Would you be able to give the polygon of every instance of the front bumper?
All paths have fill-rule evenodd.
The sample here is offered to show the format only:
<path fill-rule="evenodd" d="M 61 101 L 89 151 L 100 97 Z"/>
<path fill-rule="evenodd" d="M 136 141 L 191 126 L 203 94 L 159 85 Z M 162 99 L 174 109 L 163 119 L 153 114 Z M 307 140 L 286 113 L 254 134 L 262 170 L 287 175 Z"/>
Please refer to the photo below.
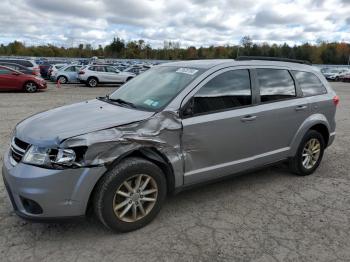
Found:
<path fill-rule="evenodd" d="M 47 169 L 20 163 L 14 166 L 10 162 L 10 157 L 7 151 L 4 157 L 4 161 L 2 171 L 4 182 L 14 209 L 19 216 L 25 218 L 33 220 L 44 220 L 61 219 L 73 217 L 77 217 L 85 215 L 90 195 L 94 187 L 98 180 L 106 170 L 104 166 L 99 167 L 70 169 L 59 170 Z M 34 201 L 41 207 L 42 211 L 39 215 L 31 212 L 23 201 L 25 199 Z"/>
<path fill-rule="evenodd" d="M 39 83 L 38 84 L 38 88 L 41 89 L 47 89 L 47 83 L 45 82 L 41 82 Z"/>

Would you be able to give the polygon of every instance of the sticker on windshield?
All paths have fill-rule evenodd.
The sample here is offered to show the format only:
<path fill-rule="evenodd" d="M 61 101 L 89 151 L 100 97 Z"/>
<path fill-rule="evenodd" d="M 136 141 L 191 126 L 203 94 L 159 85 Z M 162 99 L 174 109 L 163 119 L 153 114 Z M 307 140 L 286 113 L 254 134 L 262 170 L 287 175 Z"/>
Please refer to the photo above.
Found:
<path fill-rule="evenodd" d="M 149 106 L 156 107 L 160 104 L 159 103 L 158 101 L 155 101 L 151 99 L 148 99 L 144 101 L 144 105 L 145 104 Z"/>
<path fill-rule="evenodd" d="M 198 71 L 198 70 L 190 68 L 180 68 L 175 72 L 180 73 L 191 75 L 193 75 L 197 73 Z"/>

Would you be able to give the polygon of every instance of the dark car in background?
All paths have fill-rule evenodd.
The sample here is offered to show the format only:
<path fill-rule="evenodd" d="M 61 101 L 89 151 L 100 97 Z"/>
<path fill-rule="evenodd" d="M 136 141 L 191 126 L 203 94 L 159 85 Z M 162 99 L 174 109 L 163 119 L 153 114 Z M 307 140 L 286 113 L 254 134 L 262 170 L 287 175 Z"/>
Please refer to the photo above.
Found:
<path fill-rule="evenodd" d="M 51 65 L 50 63 L 45 61 L 45 62 L 39 64 L 40 72 L 41 76 L 46 79 L 48 78 L 48 72 Z"/>
<path fill-rule="evenodd" d="M 47 83 L 42 78 L 37 76 L 24 74 L 11 68 L 3 66 L 0 66 L 0 90 L 3 91 L 8 91 L 23 90 L 29 93 L 33 93 L 39 90 L 40 89 L 46 89 L 47 87 Z"/>

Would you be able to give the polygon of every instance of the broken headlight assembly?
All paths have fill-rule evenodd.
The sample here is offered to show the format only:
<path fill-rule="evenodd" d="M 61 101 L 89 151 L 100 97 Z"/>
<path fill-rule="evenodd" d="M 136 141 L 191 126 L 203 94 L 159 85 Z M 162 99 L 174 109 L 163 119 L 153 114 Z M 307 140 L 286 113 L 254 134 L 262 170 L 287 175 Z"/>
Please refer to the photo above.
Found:
<path fill-rule="evenodd" d="M 77 162 L 76 164 L 77 156 L 75 150 L 71 149 L 54 149 L 32 145 L 26 152 L 22 160 L 23 163 L 44 167 L 49 168 L 53 168 L 61 166 L 62 167 L 66 166 L 67 167 L 76 167 L 80 166 Z"/>

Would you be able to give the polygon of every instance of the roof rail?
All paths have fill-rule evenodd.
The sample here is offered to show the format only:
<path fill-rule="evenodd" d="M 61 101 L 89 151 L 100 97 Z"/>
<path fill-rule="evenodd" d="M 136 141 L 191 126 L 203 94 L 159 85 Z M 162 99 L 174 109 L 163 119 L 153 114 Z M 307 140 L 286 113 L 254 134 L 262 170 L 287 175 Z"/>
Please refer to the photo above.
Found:
<path fill-rule="evenodd" d="M 234 60 L 239 61 L 255 60 L 259 60 L 276 61 L 295 63 L 304 64 L 308 65 L 312 65 L 312 63 L 310 61 L 304 60 L 291 59 L 287 58 L 274 57 L 256 56 L 240 56 Z"/>

